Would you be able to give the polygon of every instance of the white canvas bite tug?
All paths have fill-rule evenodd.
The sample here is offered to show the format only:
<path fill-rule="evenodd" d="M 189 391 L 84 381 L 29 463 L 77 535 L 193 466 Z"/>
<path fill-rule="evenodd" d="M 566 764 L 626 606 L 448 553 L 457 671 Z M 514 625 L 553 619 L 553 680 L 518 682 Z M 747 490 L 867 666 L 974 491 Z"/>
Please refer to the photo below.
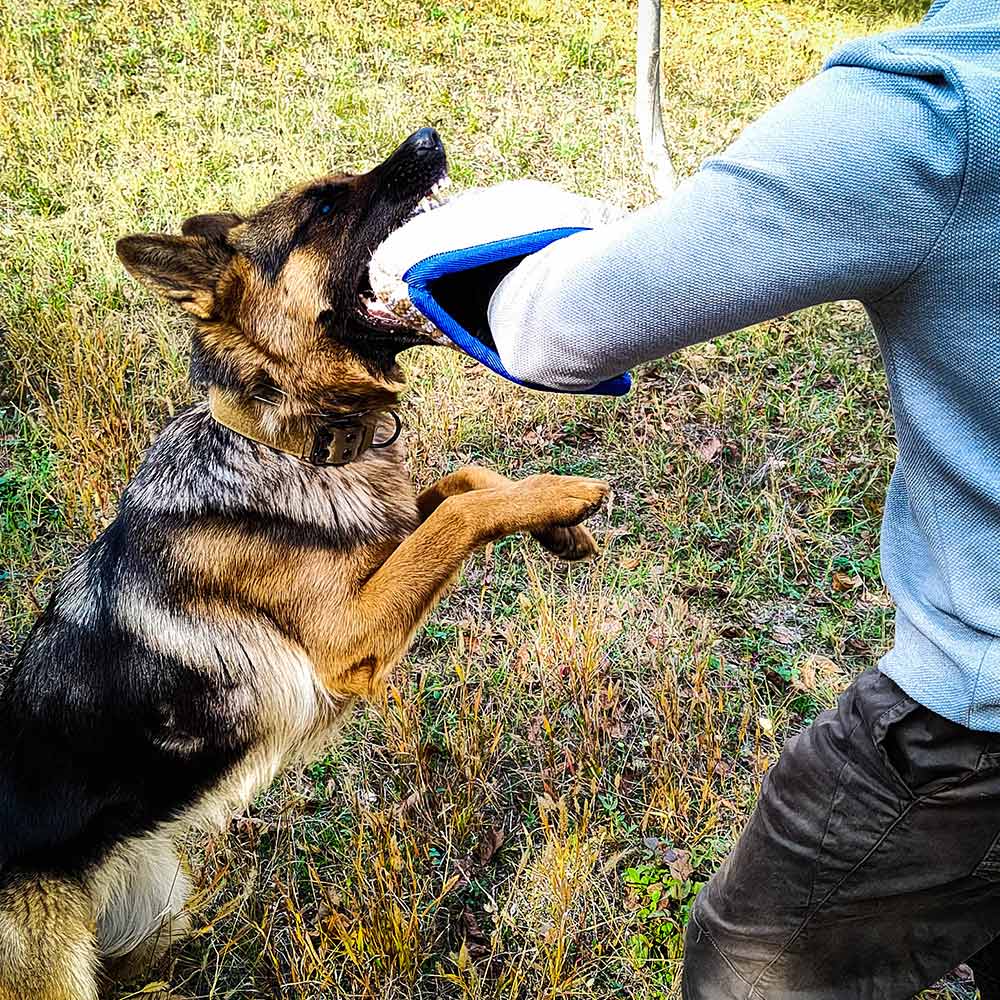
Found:
<path fill-rule="evenodd" d="M 504 367 L 491 339 L 486 318 L 489 297 L 499 282 L 522 259 L 567 236 L 617 220 L 622 214 L 617 208 L 540 181 L 520 180 L 467 191 L 444 203 L 441 183 L 418 207 L 415 215 L 377 247 L 368 270 L 374 297 L 365 304 L 372 313 L 385 312 L 402 319 L 438 341 L 449 342 L 504 379 L 535 389 L 556 391 L 516 380 Z M 628 392 L 632 380 L 626 373 L 585 391 L 592 394 L 622 395 Z"/>

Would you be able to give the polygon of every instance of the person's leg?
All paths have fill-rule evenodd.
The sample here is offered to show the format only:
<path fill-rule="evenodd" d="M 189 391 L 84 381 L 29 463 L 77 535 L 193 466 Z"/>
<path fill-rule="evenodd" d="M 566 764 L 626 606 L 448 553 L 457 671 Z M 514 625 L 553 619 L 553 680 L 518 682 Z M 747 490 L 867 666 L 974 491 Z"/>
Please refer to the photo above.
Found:
<path fill-rule="evenodd" d="M 758 806 L 733 852 L 696 901 L 686 940 L 684 996 L 688 1000 L 827 1000 L 908 998 L 1000 935 L 1000 875 L 993 872 L 995 842 L 1000 834 L 1000 755 L 993 736 L 968 731 L 918 706 L 885 677 L 873 671 L 862 676 L 841 699 L 838 706 L 792 740 L 764 782 Z"/>
<path fill-rule="evenodd" d="M 980 1000 L 1000 1000 L 1000 936 L 968 960 L 968 965 L 972 968 L 976 985 L 980 993 Z"/>
<path fill-rule="evenodd" d="M 686 931 L 682 986 L 683 1000 L 706 1000 L 710 997 L 720 1000 L 747 1000 L 758 995 L 753 990 L 751 982 L 743 976 L 720 950 L 698 920 L 692 916 Z"/>

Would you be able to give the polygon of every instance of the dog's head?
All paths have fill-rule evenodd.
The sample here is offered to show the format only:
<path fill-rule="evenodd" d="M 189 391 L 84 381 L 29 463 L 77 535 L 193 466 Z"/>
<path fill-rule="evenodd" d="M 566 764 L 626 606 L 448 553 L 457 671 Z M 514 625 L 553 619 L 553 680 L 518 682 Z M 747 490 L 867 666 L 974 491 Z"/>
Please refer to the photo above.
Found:
<path fill-rule="evenodd" d="M 150 288 L 192 314 L 198 322 L 193 344 L 192 377 L 198 385 L 215 384 L 245 393 L 286 399 L 303 408 L 351 409 L 389 402 L 401 388 L 396 356 L 402 350 L 430 341 L 398 320 L 369 308 L 368 266 L 374 247 L 419 209 L 447 175 L 444 146 L 434 129 L 424 128 L 410 136 L 386 161 L 364 175 L 333 174 L 291 189 L 250 217 L 226 213 L 194 216 L 182 225 L 182 235 L 135 235 L 118 240 L 117 251 L 127 270 Z"/>

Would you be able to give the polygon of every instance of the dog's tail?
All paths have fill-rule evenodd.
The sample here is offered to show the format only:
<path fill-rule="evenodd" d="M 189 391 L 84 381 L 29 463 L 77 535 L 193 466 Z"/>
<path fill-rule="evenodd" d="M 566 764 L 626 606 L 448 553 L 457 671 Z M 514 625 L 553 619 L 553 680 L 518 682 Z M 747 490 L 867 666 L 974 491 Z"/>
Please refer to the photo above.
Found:
<path fill-rule="evenodd" d="M 98 958 L 91 901 L 82 886 L 70 880 L 31 874 L 6 874 L 0 877 L 0 1000 L 98 1000 L 97 976 Z"/>

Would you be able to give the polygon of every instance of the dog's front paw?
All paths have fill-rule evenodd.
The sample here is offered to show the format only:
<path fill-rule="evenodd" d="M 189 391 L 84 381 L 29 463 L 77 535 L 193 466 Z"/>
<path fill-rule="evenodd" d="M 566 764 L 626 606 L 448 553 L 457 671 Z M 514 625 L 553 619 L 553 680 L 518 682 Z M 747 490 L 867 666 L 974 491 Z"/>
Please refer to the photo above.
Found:
<path fill-rule="evenodd" d="M 534 533 L 544 532 L 557 527 L 570 528 L 577 525 L 597 511 L 604 503 L 610 492 L 609 484 L 603 481 L 586 477 L 545 474 L 537 474 L 515 484 L 511 487 L 511 494 L 524 504 L 525 514 L 521 530 L 527 529 Z"/>
<path fill-rule="evenodd" d="M 599 553 L 599 548 L 590 531 L 581 524 L 570 527 L 553 526 L 534 533 L 533 537 L 548 551 L 565 561 L 582 561 L 592 558 Z"/>

